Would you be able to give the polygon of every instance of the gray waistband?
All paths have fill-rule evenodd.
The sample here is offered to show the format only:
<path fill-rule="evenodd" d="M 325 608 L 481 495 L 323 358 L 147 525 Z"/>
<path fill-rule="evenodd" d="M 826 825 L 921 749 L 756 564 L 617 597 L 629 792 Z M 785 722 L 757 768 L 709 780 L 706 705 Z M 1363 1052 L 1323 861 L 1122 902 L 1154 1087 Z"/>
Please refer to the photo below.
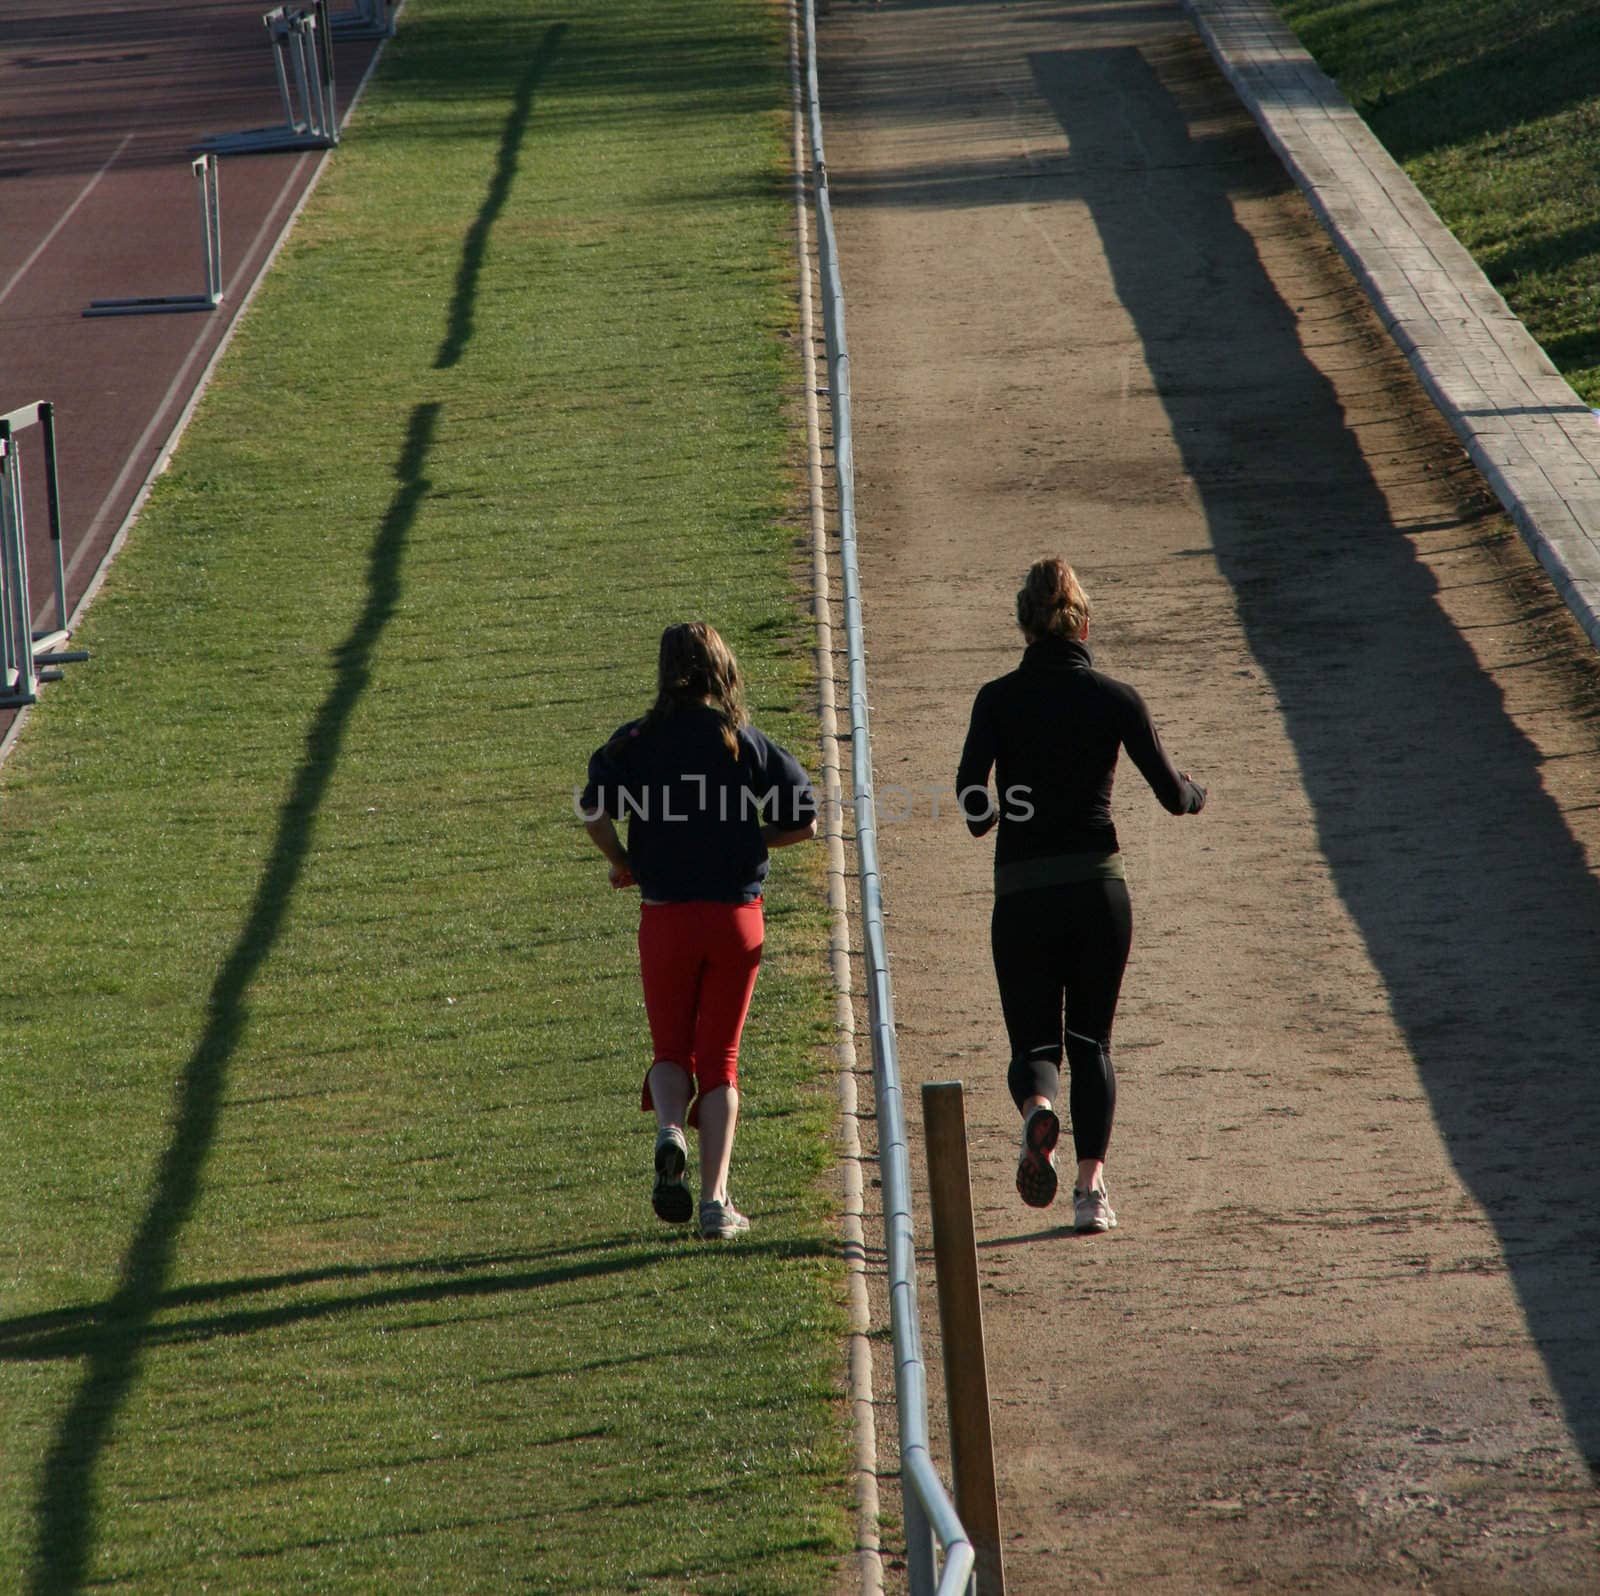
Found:
<path fill-rule="evenodd" d="M 1025 890 L 1097 880 L 1126 879 L 1121 852 L 1106 853 L 1073 853 L 1016 861 L 995 867 L 994 884 L 996 895 L 1004 895 Z"/>

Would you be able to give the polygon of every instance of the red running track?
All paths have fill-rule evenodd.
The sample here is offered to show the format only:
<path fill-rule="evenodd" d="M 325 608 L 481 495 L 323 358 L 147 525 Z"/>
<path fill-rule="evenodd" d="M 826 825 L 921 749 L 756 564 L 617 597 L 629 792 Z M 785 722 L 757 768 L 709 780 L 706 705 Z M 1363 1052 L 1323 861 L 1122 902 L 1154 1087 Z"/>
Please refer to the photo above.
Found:
<path fill-rule="evenodd" d="M 260 0 L 191 0 L 150 6 L 100 0 L 9 0 L 0 27 L 0 363 L 0 415 L 44 399 L 55 406 L 69 616 L 79 605 L 164 462 L 213 361 L 325 158 L 322 151 L 225 154 L 219 158 L 223 301 L 214 311 L 86 318 L 90 300 L 201 293 L 205 283 L 192 145 L 209 136 L 282 124 L 284 114 Z M 53 561 L 48 548 L 42 448 L 34 427 L 20 437 L 35 627 L 57 625 Z M 335 81 L 341 117 L 364 78 L 378 46 L 371 40 L 339 39 L 335 47 Z M 0 740 L 16 717 L 0 712 Z"/>

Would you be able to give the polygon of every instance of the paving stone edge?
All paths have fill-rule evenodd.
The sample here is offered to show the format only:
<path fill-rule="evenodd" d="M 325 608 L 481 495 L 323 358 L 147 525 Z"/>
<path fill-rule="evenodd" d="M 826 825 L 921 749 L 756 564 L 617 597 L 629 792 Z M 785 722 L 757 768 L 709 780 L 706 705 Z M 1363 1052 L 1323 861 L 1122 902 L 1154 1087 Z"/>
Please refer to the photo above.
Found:
<path fill-rule="evenodd" d="M 1564 379 L 1471 257 L 1272 7 L 1261 0 L 1182 0 L 1201 38 L 1307 199 L 1425 388 L 1596 646 L 1600 639 L 1600 419 Z"/>

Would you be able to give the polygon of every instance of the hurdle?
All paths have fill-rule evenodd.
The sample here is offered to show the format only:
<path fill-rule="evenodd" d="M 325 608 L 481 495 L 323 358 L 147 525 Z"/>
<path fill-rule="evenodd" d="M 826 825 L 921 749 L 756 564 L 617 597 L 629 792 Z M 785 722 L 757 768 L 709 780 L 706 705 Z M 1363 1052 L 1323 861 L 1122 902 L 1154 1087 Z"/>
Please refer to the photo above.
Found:
<path fill-rule="evenodd" d="M 61 665 L 89 658 L 87 651 L 64 651 L 61 646 L 68 638 L 66 602 L 53 404 L 46 401 L 27 405 L 0 417 L 0 709 L 19 708 L 35 702 L 40 683 L 62 679 Z M 25 531 L 23 487 L 18 435 L 34 425 L 40 426 L 43 443 L 48 511 L 55 577 L 56 629 L 43 631 L 33 630 Z"/>
<path fill-rule="evenodd" d="M 220 183 L 217 158 L 209 153 L 191 162 L 199 198 L 205 285 L 204 293 L 198 294 L 93 300 L 83 313 L 87 316 L 102 316 L 215 310 L 223 299 L 221 256 Z"/>
<path fill-rule="evenodd" d="M 357 0 L 353 9 L 333 15 L 329 20 L 334 38 L 367 39 L 394 37 L 396 0 Z"/>
<path fill-rule="evenodd" d="M 224 154 L 331 148 L 339 143 L 332 36 L 326 0 L 316 0 L 312 6 L 280 7 L 262 17 L 272 47 L 275 71 L 285 119 L 281 124 L 229 134 L 208 136 L 192 148 Z"/>

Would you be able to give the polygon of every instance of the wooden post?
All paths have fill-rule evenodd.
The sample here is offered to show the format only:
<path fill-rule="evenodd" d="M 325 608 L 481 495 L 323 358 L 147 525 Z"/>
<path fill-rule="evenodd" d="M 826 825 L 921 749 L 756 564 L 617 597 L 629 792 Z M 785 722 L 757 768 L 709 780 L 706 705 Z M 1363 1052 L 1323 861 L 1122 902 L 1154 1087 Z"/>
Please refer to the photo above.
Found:
<path fill-rule="evenodd" d="M 923 1084 L 922 1099 L 945 1380 L 951 1436 L 956 1508 L 974 1548 L 977 1596 L 1004 1596 L 1005 1588 L 975 1236 L 961 1082 Z"/>

